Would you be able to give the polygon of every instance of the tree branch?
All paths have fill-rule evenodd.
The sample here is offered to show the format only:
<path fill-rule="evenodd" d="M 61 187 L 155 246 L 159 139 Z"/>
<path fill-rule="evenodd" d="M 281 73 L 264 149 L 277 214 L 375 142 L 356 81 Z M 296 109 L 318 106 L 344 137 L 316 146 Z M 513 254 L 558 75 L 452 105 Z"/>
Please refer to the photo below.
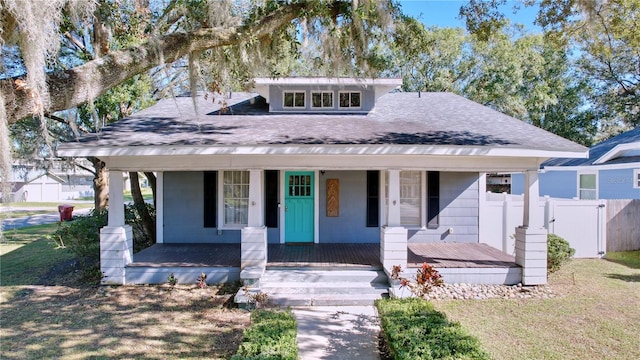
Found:
<path fill-rule="evenodd" d="M 141 45 L 120 51 L 114 51 L 80 66 L 68 70 L 55 72 L 48 74 L 49 93 L 53 94 L 47 107 L 48 113 L 68 109 L 94 99 L 111 88 L 120 84 L 135 75 L 162 64 L 173 62 L 191 52 L 238 44 L 249 38 L 262 38 L 271 34 L 300 16 L 309 5 L 307 2 L 295 3 L 282 6 L 253 23 L 231 28 L 213 28 L 201 29 L 186 33 L 184 32 L 174 33 L 153 38 Z M 19 120 L 37 114 L 32 90 L 16 86 L 13 79 L 0 80 L 0 96 L 4 97 L 8 124 L 12 124 Z M 336 0 L 334 8 L 340 9 L 340 0 Z"/>

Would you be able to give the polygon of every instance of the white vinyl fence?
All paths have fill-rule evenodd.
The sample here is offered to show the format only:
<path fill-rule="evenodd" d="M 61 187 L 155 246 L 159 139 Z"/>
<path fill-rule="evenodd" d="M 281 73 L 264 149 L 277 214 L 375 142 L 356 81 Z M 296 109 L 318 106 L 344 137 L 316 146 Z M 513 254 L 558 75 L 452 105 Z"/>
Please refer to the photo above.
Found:
<path fill-rule="evenodd" d="M 590 258 L 601 257 L 606 249 L 606 200 L 590 200 L 562 199 L 545 197 L 540 199 L 538 211 L 544 212 L 544 226 L 549 233 L 554 233 L 568 241 L 576 251 L 575 258 Z M 480 241 L 511 254 L 515 255 L 515 228 L 522 224 L 523 216 L 523 195 L 516 195 L 487 193 L 486 198 L 481 200 L 479 209 Z"/>

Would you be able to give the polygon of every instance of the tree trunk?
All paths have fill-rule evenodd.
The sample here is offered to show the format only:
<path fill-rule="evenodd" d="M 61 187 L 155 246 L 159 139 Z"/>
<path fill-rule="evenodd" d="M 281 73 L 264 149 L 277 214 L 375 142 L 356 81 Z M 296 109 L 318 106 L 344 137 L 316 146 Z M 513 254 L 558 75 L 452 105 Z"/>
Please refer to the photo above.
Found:
<path fill-rule="evenodd" d="M 147 179 L 152 190 L 154 208 L 156 208 L 156 177 L 154 173 L 152 172 L 144 172 L 144 174 Z"/>
<path fill-rule="evenodd" d="M 107 208 L 108 204 L 108 196 L 109 192 L 108 185 L 108 172 L 106 168 L 106 164 L 97 158 L 93 157 L 89 159 L 92 163 L 95 170 L 94 175 L 93 183 L 94 191 L 94 206 L 96 211 L 99 212 Z"/>
<path fill-rule="evenodd" d="M 139 182 L 139 177 L 137 172 L 130 172 L 129 174 L 131 185 L 131 192 L 136 210 L 138 211 L 142 221 L 142 225 L 148 239 L 150 239 L 151 243 L 155 243 L 155 223 L 148 210 L 141 192 Z"/>

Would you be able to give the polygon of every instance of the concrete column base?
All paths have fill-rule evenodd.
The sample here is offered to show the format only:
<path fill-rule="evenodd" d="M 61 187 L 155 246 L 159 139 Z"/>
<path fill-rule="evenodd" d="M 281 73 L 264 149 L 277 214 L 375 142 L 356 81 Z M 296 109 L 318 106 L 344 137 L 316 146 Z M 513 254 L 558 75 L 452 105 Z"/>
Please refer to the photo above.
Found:
<path fill-rule="evenodd" d="M 100 231 L 100 265 L 103 276 L 101 283 L 105 285 L 110 284 L 124 285 L 126 283 L 125 276 L 125 267 L 132 262 L 133 256 L 133 235 L 131 226 L 127 225 L 121 226 L 109 226 L 103 227 Z"/>
<path fill-rule="evenodd" d="M 404 270 L 407 266 L 407 255 L 408 251 L 407 246 L 408 241 L 407 238 L 407 229 L 403 227 L 384 227 L 381 229 L 380 260 L 385 271 L 390 276 L 393 265 L 400 265 Z"/>
<path fill-rule="evenodd" d="M 546 284 L 547 280 L 547 233 L 544 228 L 534 229 L 523 227 L 516 227 L 516 263 L 522 267 L 522 285 L 539 285 Z"/>

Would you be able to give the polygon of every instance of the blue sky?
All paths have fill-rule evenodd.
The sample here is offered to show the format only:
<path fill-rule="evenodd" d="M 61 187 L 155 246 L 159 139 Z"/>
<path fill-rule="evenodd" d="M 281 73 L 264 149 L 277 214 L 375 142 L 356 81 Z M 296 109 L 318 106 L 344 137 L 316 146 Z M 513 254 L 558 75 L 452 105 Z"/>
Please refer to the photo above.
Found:
<path fill-rule="evenodd" d="M 420 20 L 427 26 L 452 27 L 460 27 L 465 28 L 464 20 L 458 19 L 459 8 L 466 3 L 466 1 L 452 0 L 399 0 L 404 13 Z M 501 8 L 505 15 L 514 23 L 519 23 L 524 25 L 529 31 L 538 32 L 542 30 L 537 26 L 533 25 L 537 11 L 537 7 L 532 7 L 526 8 L 522 6 L 515 15 L 513 12 L 514 5 L 520 5 L 521 1 L 507 1 L 507 4 Z"/>

